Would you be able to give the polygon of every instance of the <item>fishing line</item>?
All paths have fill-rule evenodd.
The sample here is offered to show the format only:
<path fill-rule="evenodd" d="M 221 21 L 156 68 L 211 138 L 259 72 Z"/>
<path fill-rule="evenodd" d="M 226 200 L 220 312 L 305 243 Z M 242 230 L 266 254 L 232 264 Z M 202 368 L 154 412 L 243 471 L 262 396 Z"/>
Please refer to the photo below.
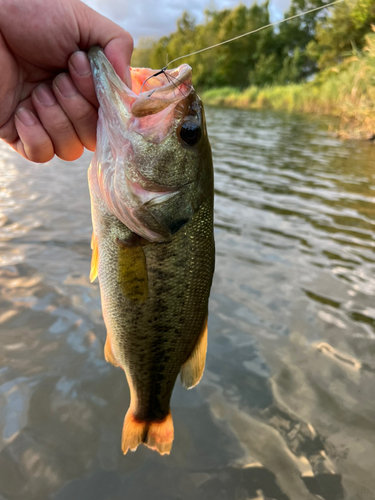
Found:
<path fill-rule="evenodd" d="M 169 77 L 172 78 L 177 81 L 181 84 L 183 84 L 188 87 L 191 88 L 193 88 L 192 85 L 190 85 L 186 83 L 169 73 Z"/>
<path fill-rule="evenodd" d="M 169 83 L 172 83 L 182 94 L 185 98 L 185 96 L 179 88 L 170 78 L 171 75 L 168 75 L 165 70 L 165 68 L 162 68 L 162 69 L 153 75 L 152 75 L 145 80 L 144 81 L 140 89 L 140 93 L 142 93 L 143 88 L 145 84 L 149 79 L 153 78 L 162 74 L 164 74 L 164 75 Z M 148 96 L 150 98 L 155 91 L 157 90 L 155 89 L 154 88 Z"/>
<path fill-rule="evenodd" d="M 153 75 L 144 80 L 142 84 L 140 89 L 140 93 L 142 93 L 143 88 L 146 82 L 150 79 L 160 75 L 163 74 L 166 76 L 165 69 L 167 68 L 165 67 L 163 68 Z M 147 96 L 150 97 L 151 97 L 153 93 L 154 93 L 156 89 L 155 89 Z M 168 78 L 167 79 L 168 81 Z"/>
<path fill-rule="evenodd" d="M 241 38 L 260 31 L 269 27 L 275 26 L 282 23 L 301 16 L 323 9 L 327 8 L 331 6 L 345 1 L 346 0 L 336 0 L 332 2 L 323 6 L 318 7 L 299 14 L 297 14 L 279 21 L 272 23 L 251 31 L 240 35 L 230 39 L 188 54 L 187 55 L 178 57 L 169 62 L 163 69 L 165 70 L 169 65 L 179 60 L 217 47 L 231 42 L 237 40 Z"/>
<path fill-rule="evenodd" d="M 166 78 L 168 82 L 173 84 L 181 94 L 185 97 L 185 96 L 181 90 L 172 80 L 172 78 L 182 84 L 184 83 L 176 77 L 170 74 L 166 73 L 166 67 L 165 67 L 161 69 L 161 70 L 147 78 L 142 84 L 140 91 L 141 94 L 143 89 L 143 88 L 146 82 L 150 79 L 160 75 L 163 74 Z M 156 90 L 155 88 L 148 96 L 149 97 L 153 96 L 152 95 Z M 185 83 L 186 87 L 192 88 L 192 86 Z"/>
<path fill-rule="evenodd" d="M 285 22 L 302 16 L 316 11 L 324 9 L 336 4 L 344 2 L 346 0 L 336 0 L 332 2 L 319 7 L 314 8 L 299 14 L 294 15 L 284 19 L 261 27 L 246 33 L 239 35 L 235 37 L 213 45 L 174 59 L 168 63 L 159 71 L 153 75 L 147 78 L 142 84 L 140 92 L 142 92 L 143 87 L 146 82 L 150 79 L 163 73 L 166 76 L 165 70 L 173 63 L 179 60 L 183 59 L 226 44 L 244 37 L 260 31 L 267 28 L 278 25 Z M 179 79 L 173 77 L 177 80 Z"/>
<path fill-rule="evenodd" d="M 172 75 L 168 75 L 163 69 L 163 72 L 168 82 L 173 84 L 177 90 L 181 93 L 183 97 L 187 97 L 185 95 L 176 83 L 170 78 L 171 76 Z"/>

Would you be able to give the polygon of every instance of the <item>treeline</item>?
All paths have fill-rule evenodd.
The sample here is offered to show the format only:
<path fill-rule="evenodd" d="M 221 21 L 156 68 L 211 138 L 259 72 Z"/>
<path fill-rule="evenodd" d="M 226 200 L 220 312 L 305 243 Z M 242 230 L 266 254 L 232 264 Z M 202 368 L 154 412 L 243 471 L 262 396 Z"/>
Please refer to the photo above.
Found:
<path fill-rule="evenodd" d="M 241 89 L 251 86 L 263 87 L 273 85 L 283 85 L 310 80 L 313 74 L 325 71 L 341 63 L 348 57 L 361 52 L 366 43 L 366 38 L 375 23 L 375 0 L 347 0 L 328 9 L 313 12 L 242 38 L 233 42 L 179 61 L 178 64 L 186 62 L 193 67 L 194 85 L 199 88 L 235 87 Z M 134 54 L 132 65 L 142 67 L 161 68 L 169 61 L 181 56 L 270 24 L 268 2 L 259 5 L 255 4 L 249 7 L 240 4 L 236 8 L 219 11 L 209 10 L 205 12 L 205 23 L 197 25 L 194 20 L 188 13 L 184 13 L 177 23 L 177 31 L 158 40 L 142 39 Z M 285 14 L 285 18 L 325 5 L 330 1 L 316 0 L 292 0 L 290 8 Z"/>

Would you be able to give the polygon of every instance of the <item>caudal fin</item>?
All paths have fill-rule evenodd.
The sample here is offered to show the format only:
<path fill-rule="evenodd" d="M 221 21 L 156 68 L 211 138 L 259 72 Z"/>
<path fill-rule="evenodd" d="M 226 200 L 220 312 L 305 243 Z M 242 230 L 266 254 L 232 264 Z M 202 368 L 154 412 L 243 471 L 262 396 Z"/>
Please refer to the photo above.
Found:
<path fill-rule="evenodd" d="M 171 411 L 164 420 L 152 422 L 136 420 L 130 408 L 125 417 L 122 436 L 122 450 L 125 455 L 129 451 L 127 450 L 135 451 L 139 444 L 144 444 L 148 447 L 159 452 L 161 455 L 170 453 L 172 446 L 174 435 L 173 421 Z"/>

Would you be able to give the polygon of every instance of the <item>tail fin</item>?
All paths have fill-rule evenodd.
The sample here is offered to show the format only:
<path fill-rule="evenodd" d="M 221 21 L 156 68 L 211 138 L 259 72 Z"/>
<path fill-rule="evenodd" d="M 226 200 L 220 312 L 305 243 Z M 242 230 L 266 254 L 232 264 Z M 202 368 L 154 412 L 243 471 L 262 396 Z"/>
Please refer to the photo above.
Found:
<path fill-rule="evenodd" d="M 122 450 L 125 455 L 129 451 L 127 450 L 135 451 L 139 444 L 143 443 L 148 447 L 159 452 L 161 455 L 170 453 L 172 446 L 174 435 L 173 421 L 171 411 L 164 420 L 152 422 L 136 420 L 130 408 L 125 417 L 122 436 Z"/>

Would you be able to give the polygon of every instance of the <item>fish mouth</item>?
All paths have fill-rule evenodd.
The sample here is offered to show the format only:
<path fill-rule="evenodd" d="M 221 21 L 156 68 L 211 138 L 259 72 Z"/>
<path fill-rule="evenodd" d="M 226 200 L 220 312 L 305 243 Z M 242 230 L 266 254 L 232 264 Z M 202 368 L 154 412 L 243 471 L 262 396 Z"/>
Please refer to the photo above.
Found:
<path fill-rule="evenodd" d="M 186 91 L 191 87 L 192 77 L 192 70 L 190 66 L 186 64 L 184 64 L 172 70 L 164 69 L 157 71 L 147 68 L 130 68 L 132 87 L 132 92 L 139 96 L 151 97 L 151 95 L 156 93 L 158 97 L 162 94 L 166 94 L 177 91 L 182 92 Z"/>
<path fill-rule="evenodd" d="M 141 68 L 131 68 L 132 86 L 132 92 L 138 96 L 131 107 L 132 115 L 137 118 L 141 118 L 159 113 L 172 104 L 177 104 L 182 100 L 188 97 L 192 89 L 192 70 L 189 65 L 184 64 L 173 70 L 163 70 L 156 72 L 154 70 Z"/>
<path fill-rule="evenodd" d="M 192 180 L 188 174 L 181 178 L 181 186 L 172 185 L 171 179 L 163 185 L 158 182 L 159 178 L 147 178 L 153 176 L 152 169 L 146 168 L 144 177 L 140 171 L 143 161 L 160 163 L 155 146 L 172 137 L 172 143 L 178 147 L 177 139 L 172 135 L 189 110 L 189 104 L 195 93 L 191 83 L 191 68 L 186 64 L 174 69 L 160 72 L 149 69 L 131 68 L 133 91 L 128 87 L 116 73 L 100 47 L 92 47 L 88 54 L 99 104 L 97 169 L 92 174 L 93 184 L 96 183 L 101 197 L 105 201 L 109 211 L 131 230 L 149 241 L 165 241 L 177 227 L 174 223 L 175 214 L 181 210 L 182 199 Z M 181 220 L 187 221 L 191 215 L 190 203 L 188 203 L 188 211 Z M 163 153 L 164 146 L 159 150 Z M 168 216 L 162 214 L 165 210 Z"/>
<path fill-rule="evenodd" d="M 132 90 L 121 80 L 106 57 L 102 48 L 98 46 L 94 46 L 89 50 L 88 55 L 91 65 L 97 96 L 101 106 L 111 106 L 130 118 L 142 118 L 154 115 L 164 110 L 172 104 L 177 105 L 181 100 L 186 99 L 192 90 L 192 70 L 189 65 L 183 64 L 174 69 L 157 71 L 147 68 L 130 68 L 132 86 Z"/>

